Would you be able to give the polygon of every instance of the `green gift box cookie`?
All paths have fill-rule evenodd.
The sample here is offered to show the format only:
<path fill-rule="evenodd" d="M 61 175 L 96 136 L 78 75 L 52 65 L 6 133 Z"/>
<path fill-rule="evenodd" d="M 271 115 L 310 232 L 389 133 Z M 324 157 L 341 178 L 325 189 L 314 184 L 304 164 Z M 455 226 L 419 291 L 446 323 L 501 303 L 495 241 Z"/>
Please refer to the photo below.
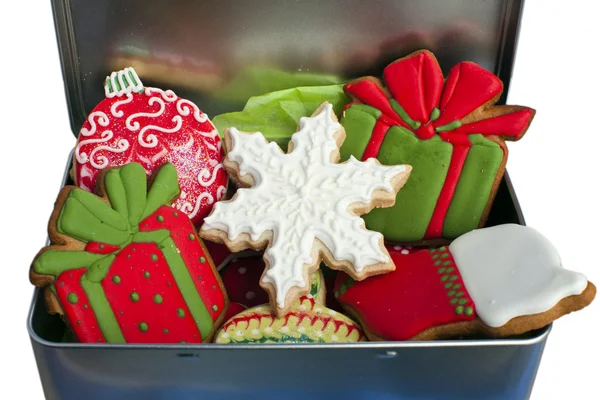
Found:
<path fill-rule="evenodd" d="M 496 76 L 471 62 L 463 62 L 453 67 L 445 81 L 436 58 L 429 51 L 418 51 L 387 66 L 384 70 L 385 87 L 378 78 L 366 77 L 350 82 L 344 87 L 345 91 L 354 101 L 345 111 L 341 122 L 345 129 L 347 137 L 341 149 L 341 162 L 353 155 L 362 161 L 374 156 L 384 165 L 408 164 L 413 167 L 411 177 L 397 196 L 395 206 L 384 209 L 376 209 L 364 216 L 367 228 L 382 232 L 388 241 L 407 243 L 421 243 L 444 242 L 484 225 L 503 174 L 507 158 L 506 140 L 518 140 L 524 135 L 536 111 L 520 106 L 494 106 L 503 91 L 503 84 Z"/>

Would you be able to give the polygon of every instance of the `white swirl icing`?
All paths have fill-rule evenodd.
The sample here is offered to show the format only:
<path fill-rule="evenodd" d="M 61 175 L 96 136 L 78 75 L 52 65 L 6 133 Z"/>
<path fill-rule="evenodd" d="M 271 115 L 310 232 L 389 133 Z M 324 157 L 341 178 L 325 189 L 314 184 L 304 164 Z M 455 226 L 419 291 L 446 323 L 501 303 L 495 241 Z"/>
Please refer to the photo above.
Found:
<path fill-rule="evenodd" d="M 155 112 L 143 112 L 135 113 L 129 116 L 126 120 L 126 127 L 131 131 L 136 131 L 140 129 L 140 123 L 132 120 L 143 117 L 154 118 L 161 116 L 165 110 L 165 102 L 161 99 L 157 97 L 151 97 L 148 101 L 148 105 L 152 107 L 155 103 L 159 103 L 159 109 Z"/>
<path fill-rule="evenodd" d="M 225 194 L 227 190 L 226 186 L 222 186 L 222 185 L 217 188 L 216 196 L 216 200 L 219 201 L 222 199 Z"/>
<path fill-rule="evenodd" d="M 212 172 L 212 176 L 211 177 L 211 173 L 208 169 L 204 168 L 200 171 L 197 177 L 198 182 L 201 186 L 206 187 L 208 187 L 213 184 L 216 179 L 217 174 L 219 170 L 223 169 L 223 165 L 221 164 L 217 164 L 213 170 Z M 204 180 L 208 178 L 210 179 L 208 180 Z"/>
<path fill-rule="evenodd" d="M 162 99 L 168 102 L 172 102 L 176 100 L 178 98 L 176 94 L 171 90 L 166 90 L 166 91 L 159 88 L 151 87 L 147 87 L 144 93 L 148 96 L 152 96 L 153 93 L 157 93 L 161 95 Z"/>
<path fill-rule="evenodd" d="M 94 118 L 98 117 L 98 125 L 104 127 L 108 126 L 110 122 L 108 116 L 104 112 L 100 111 L 96 111 L 91 113 L 88 117 L 88 121 L 92 127 L 90 129 L 84 128 L 80 129 L 80 135 L 87 137 L 92 136 L 96 132 L 97 128 L 96 122 Z"/>
<path fill-rule="evenodd" d="M 133 96 L 131 93 L 127 93 L 126 98 L 127 99 L 116 101 L 111 107 L 111 114 L 116 117 L 121 118 L 124 114 L 125 113 L 121 110 L 117 110 L 118 107 L 124 104 L 128 104 L 129 103 L 133 100 Z"/>
<path fill-rule="evenodd" d="M 197 198 L 195 202 L 195 206 L 188 202 L 183 203 L 179 209 L 184 213 L 188 214 L 189 218 L 194 218 L 198 212 L 203 199 L 207 199 L 207 204 L 209 205 L 214 203 L 214 197 L 209 193 L 201 193 Z"/>
<path fill-rule="evenodd" d="M 148 148 L 152 148 L 157 146 L 158 142 L 157 136 L 153 134 L 148 134 L 144 139 L 144 135 L 148 130 L 153 130 L 164 133 L 174 133 L 180 130 L 182 126 L 182 120 L 181 116 L 175 116 L 172 118 L 172 122 L 175 122 L 175 126 L 171 128 L 164 128 L 159 126 L 151 125 L 146 126 L 139 132 L 138 137 L 138 143 L 143 147 Z"/>
<path fill-rule="evenodd" d="M 204 123 L 208 120 L 208 116 L 200 111 L 198 107 L 192 102 L 188 100 L 184 99 L 180 99 L 176 105 L 177 110 L 182 116 L 186 116 L 190 115 L 192 108 L 193 110 L 193 114 L 196 121 L 200 123 Z M 202 131 L 198 133 L 204 134 Z"/>
<path fill-rule="evenodd" d="M 273 239 L 263 255 L 269 266 L 261 281 L 274 285 L 277 308 L 285 308 L 286 297 L 292 286 L 305 287 L 304 274 L 306 264 L 313 264 L 315 238 L 319 239 L 329 250 L 336 260 L 349 262 L 357 274 L 373 265 L 390 262 L 389 256 L 383 248 L 383 237 L 380 233 L 366 230 L 363 219 L 347 211 L 355 203 L 369 204 L 376 190 L 393 191 L 392 180 L 396 177 L 407 173 L 406 166 L 383 166 L 373 158 L 361 163 L 352 157 L 347 163 L 339 164 L 331 162 L 332 153 L 339 151 L 335 136 L 342 128 L 334 117 L 331 104 L 327 104 L 317 116 L 300 120 L 300 130 L 291 137 L 295 148 L 290 154 L 284 154 L 275 142 L 267 143 L 262 133 L 245 134 L 232 127 L 229 132 L 233 143 L 227 157 L 238 164 L 240 177 L 250 173 L 256 183 L 253 187 L 239 189 L 231 202 L 216 202 L 211 214 L 205 220 L 201 230 L 216 229 L 225 232 L 230 240 L 235 240 L 241 232 L 249 234 L 252 240 L 256 240 L 266 231 L 273 231 Z"/>
<path fill-rule="evenodd" d="M 93 149 L 89 156 L 86 152 L 81 152 L 81 147 L 88 144 L 92 144 L 105 143 L 112 139 L 114 135 L 112 131 L 106 129 L 100 136 L 100 138 L 83 140 L 77 146 L 75 150 L 75 157 L 79 163 L 83 164 L 89 161 L 94 168 L 101 169 L 105 168 L 108 164 L 108 160 L 107 157 L 102 155 L 96 156 L 99 151 L 106 151 L 114 153 L 121 153 L 125 151 L 129 148 L 129 142 L 125 139 L 121 139 L 116 142 L 117 147 L 115 148 L 108 146 L 99 146 Z"/>

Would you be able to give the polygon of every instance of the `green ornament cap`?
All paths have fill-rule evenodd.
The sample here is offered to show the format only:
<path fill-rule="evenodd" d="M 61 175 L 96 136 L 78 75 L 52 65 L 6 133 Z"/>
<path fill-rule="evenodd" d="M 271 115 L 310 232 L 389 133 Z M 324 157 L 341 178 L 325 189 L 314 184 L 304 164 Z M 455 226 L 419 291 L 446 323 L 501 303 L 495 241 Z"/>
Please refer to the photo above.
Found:
<path fill-rule="evenodd" d="M 144 87 L 139 77 L 133 68 L 129 67 L 122 70 L 113 72 L 108 76 L 106 77 L 104 86 L 106 98 L 119 97 L 133 93 L 140 93 L 144 91 Z"/>

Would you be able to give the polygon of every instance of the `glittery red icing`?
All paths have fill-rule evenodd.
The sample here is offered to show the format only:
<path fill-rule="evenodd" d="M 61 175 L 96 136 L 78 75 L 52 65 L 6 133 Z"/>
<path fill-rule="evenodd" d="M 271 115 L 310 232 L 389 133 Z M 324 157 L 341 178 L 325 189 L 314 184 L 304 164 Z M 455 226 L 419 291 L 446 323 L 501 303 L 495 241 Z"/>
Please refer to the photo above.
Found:
<path fill-rule="evenodd" d="M 189 215 L 195 225 L 199 226 L 205 216 L 210 212 L 213 204 L 225 194 L 227 177 L 221 163 L 224 157 L 220 139 L 214 126 L 191 102 L 178 97 L 171 91 L 164 92 L 160 89 L 146 88 L 144 92 L 112 97 L 103 99 L 92 111 L 81 129 L 75 153 L 75 165 L 76 185 L 93 193 L 98 174 L 106 167 L 120 166 L 130 162 L 139 162 L 149 175 L 166 162 L 175 164 L 182 193 L 173 206 Z"/>
<path fill-rule="evenodd" d="M 157 211 L 140 223 L 140 232 L 168 229 L 173 240 L 185 264 L 197 290 L 208 310 L 213 321 L 216 321 L 223 311 L 225 306 L 225 296 L 211 266 L 211 259 L 201 244 L 195 233 L 194 228 L 186 215 L 167 206 L 161 206 Z"/>
<path fill-rule="evenodd" d="M 117 254 L 108 274 L 101 284 L 124 337 L 127 343 L 178 343 L 182 341 L 189 343 L 198 343 L 202 342 L 201 334 L 183 297 L 177 286 L 168 264 L 159 248 L 153 243 L 132 243 Z M 182 317 L 177 314 L 179 309 L 183 309 L 186 314 Z M 143 331 L 139 326 L 143 323 L 147 324 L 147 330 Z M 161 296 L 160 304 L 155 301 L 156 294 Z M 131 269 L 132 264 L 139 267 L 135 269 Z M 156 256 L 153 261 L 152 255 Z"/>
<path fill-rule="evenodd" d="M 92 343 L 97 342 L 104 343 L 106 341 L 99 327 L 97 319 L 93 310 L 90 306 L 88 298 L 80 283 L 82 275 L 87 272 L 87 268 L 80 268 L 63 272 L 56 278 L 55 285 L 56 293 L 66 317 L 70 324 L 75 336 L 81 340 Z M 76 295 L 77 302 L 70 302 L 68 296 L 71 294 Z"/>
<path fill-rule="evenodd" d="M 445 248 L 441 248 L 436 251 L 423 250 L 402 254 L 402 250 L 397 250 L 387 247 L 396 266 L 396 270 L 387 274 L 380 275 L 357 282 L 352 281 L 346 274 L 340 273 L 336 281 L 336 289 L 338 301 L 354 310 L 360 318 L 365 328 L 378 337 L 387 340 L 408 340 L 429 328 L 464 321 L 472 321 L 475 317 L 475 306 L 470 298 L 450 252 Z M 464 311 L 468 306 L 472 309 L 471 315 L 467 315 Z M 463 313 L 459 314 L 456 310 L 457 306 L 462 306 Z M 462 299 L 463 305 L 457 302 Z M 448 283 L 451 287 L 445 288 Z M 444 272 L 439 271 L 444 267 Z M 453 269 L 449 273 L 448 268 Z"/>

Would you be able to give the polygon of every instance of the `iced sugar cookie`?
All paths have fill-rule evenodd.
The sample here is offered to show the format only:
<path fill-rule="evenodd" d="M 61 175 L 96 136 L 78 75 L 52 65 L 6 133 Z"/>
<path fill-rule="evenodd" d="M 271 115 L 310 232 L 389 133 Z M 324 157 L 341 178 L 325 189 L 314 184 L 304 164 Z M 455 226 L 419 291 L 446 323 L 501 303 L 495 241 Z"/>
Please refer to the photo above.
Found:
<path fill-rule="evenodd" d="M 105 81 L 105 98 L 92 110 L 80 131 L 74 154 L 74 178 L 76 185 L 93 193 L 99 173 L 107 168 L 121 166 L 129 162 L 141 163 L 148 176 L 164 163 L 171 162 L 177 170 L 181 192 L 174 200 L 173 207 L 189 216 L 195 225 L 199 225 L 212 208 L 213 204 L 224 196 L 226 191 L 227 175 L 222 166 L 223 154 L 218 133 L 206 114 L 202 113 L 194 103 L 178 97 L 173 91 L 144 86 L 132 67 L 113 73 Z"/>
<path fill-rule="evenodd" d="M 170 162 L 159 168 L 153 177 L 151 186 L 147 189 L 146 171 L 140 164 L 131 163 L 122 167 L 109 170 L 99 176 L 98 196 L 73 186 L 62 188 L 49 223 L 49 235 L 52 245 L 42 249 L 32 264 L 30 275 L 32 283 L 45 289 L 45 297 L 48 310 L 52 313 L 62 314 L 80 342 L 137 343 L 197 343 L 210 341 L 227 308 L 227 297 L 212 261 L 188 217 L 180 211 L 168 206 L 179 193 L 176 168 Z"/>
<path fill-rule="evenodd" d="M 246 310 L 227 321 L 215 337 L 215 343 L 219 344 L 270 343 L 342 343 L 364 341 L 364 336 L 359 326 L 346 316 L 316 303 L 314 299 L 305 296 L 301 298 L 292 310 L 282 317 L 276 317 L 272 312 L 268 304 L 259 306 Z"/>
<path fill-rule="evenodd" d="M 274 142 L 268 143 L 261 133 L 243 133 L 234 128 L 225 131 L 225 144 L 228 152 L 224 165 L 231 177 L 242 186 L 230 201 L 219 201 L 205 220 L 200 233 L 206 239 L 226 244 L 232 252 L 250 248 L 257 250 L 266 248 L 264 255 L 266 266 L 260 285 L 268 292 L 274 312 L 279 316 L 285 315 L 296 299 L 310 291 L 309 275 L 318 269 L 322 259 L 330 268 L 346 271 L 357 279 L 391 271 L 394 266 L 383 244 L 383 237 L 380 233 L 366 230 L 361 215 L 376 207 L 388 207 L 394 203 L 396 194 L 408 178 L 411 167 L 406 165 L 383 166 L 375 160 L 360 162 L 353 158 L 346 163 L 338 164 L 339 147 L 346 136 L 329 103 L 325 103 L 309 118 L 300 119 L 299 130 L 292 136 L 287 155 Z"/>
<path fill-rule="evenodd" d="M 340 274 L 336 282 L 336 297 L 349 312 L 360 320 L 370 340 L 427 340 L 477 334 L 493 337 L 515 335 L 545 326 L 561 316 L 587 306 L 594 299 L 596 288 L 583 275 L 563 268 L 557 252 L 548 240 L 532 228 L 510 224 L 476 230 L 461 236 L 449 246 L 403 254 L 401 250 L 389 250 L 397 269 L 391 273 L 356 282 L 346 275 Z"/>

